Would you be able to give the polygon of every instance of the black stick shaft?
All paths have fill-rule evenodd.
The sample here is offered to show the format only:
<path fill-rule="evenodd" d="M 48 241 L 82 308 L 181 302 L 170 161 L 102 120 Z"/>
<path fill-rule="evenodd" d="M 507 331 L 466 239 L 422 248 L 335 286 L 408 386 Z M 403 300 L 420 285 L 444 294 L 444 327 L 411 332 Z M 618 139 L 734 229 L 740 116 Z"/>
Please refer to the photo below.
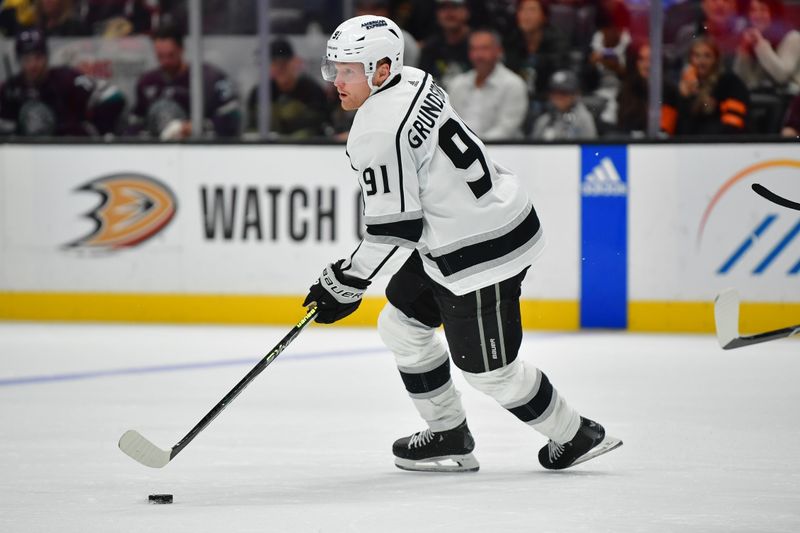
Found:
<path fill-rule="evenodd" d="M 317 308 L 312 308 L 306 314 L 272 350 L 263 358 L 233 388 L 199 421 L 170 451 L 170 461 L 179 453 L 231 403 L 260 373 L 280 355 L 284 350 L 316 316 Z"/>
<path fill-rule="evenodd" d="M 767 189 L 767 188 L 759 184 L 755 183 L 751 187 L 755 192 L 764 198 L 778 205 L 800 211 L 800 203 L 795 202 L 780 196 Z"/>
<path fill-rule="evenodd" d="M 761 343 L 792 336 L 800 333 L 800 323 L 798 325 L 753 335 L 751 336 L 743 336 L 734 339 L 725 346 L 724 349 L 731 349 Z"/>

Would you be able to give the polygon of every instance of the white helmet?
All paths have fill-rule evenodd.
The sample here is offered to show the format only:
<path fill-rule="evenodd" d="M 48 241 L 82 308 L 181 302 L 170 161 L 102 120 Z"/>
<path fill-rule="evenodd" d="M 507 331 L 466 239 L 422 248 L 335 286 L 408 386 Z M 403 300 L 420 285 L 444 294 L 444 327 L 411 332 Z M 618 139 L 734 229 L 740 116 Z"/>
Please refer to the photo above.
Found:
<path fill-rule="evenodd" d="M 364 15 L 349 19 L 338 26 L 331 36 L 327 43 L 326 57 L 322 61 L 322 75 L 325 80 L 331 82 L 335 80 L 337 72 L 335 66 L 336 62 L 359 62 L 363 64 L 367 80 L 372 92 L 378 89 L 372 83 L 372 78 L 377 68 L 377 64 L 383 57 L 391 60 L 389 80 L 401 72 L 403 64 L 404 41 L 402 32 L 395 22 L 387 18 L 373 15 Z"/>

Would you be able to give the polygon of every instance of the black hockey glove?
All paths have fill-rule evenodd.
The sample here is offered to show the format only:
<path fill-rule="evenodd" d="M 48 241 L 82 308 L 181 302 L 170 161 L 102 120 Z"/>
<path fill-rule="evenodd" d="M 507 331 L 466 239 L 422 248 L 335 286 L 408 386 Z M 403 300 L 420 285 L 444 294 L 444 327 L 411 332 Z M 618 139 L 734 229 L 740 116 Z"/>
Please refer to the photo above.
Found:
<path fill-rule="evenodd" d="M 309 292 L 302 305 L 307 306 L 316 301 L 318 310 L 316 321 L 322 323 L 329 324 L 344 318 L 354 312 L 360 304 L 364 292 L 371 282 L 345 274 L 341 270 L 344 258 L 333 264 L 329 264 L 323 271 L 319 279 L 309 288 Z"/>

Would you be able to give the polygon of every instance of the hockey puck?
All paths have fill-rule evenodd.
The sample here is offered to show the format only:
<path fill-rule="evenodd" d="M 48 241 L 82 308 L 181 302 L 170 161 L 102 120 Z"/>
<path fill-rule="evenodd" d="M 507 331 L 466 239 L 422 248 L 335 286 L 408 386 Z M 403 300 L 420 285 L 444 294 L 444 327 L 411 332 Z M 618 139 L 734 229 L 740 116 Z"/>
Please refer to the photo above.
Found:
<path fill-rule="evenodd" d="M 169 504 L 173 503 L 173 494 L 151 494 L 148 498 L 150 503 L 157 504 Z"/>

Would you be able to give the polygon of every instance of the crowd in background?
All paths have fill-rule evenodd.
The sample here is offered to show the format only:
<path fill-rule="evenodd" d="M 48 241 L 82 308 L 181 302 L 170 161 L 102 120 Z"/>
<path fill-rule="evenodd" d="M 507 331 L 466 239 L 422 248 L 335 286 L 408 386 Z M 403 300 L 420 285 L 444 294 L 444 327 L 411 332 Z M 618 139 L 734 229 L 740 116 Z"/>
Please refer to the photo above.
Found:
<path fill-rule="evenodd" d="M 356 13 L 390 16 L 403 28 L 406 45 L 404 62 L 430 72 L 449 93 L 453 106 L 476 133 L 486 140 L 562 140 L 641 136 L 647 131 L 650 63 L 652 59 L 648 39 L 649 1 L 643 0 L 355 0 Z M 0 86 L 0 135 L 42 136 L 49 135 L 128 136 L 179 139 L 191 136 L 189 74 L 183 43 L 187 16 L 187 0 L 3 0 L 0 4 L 0 34 L 14 39 L 18 71 Z M 800 0 L 665 0 L 662 96 L 660 130 L 662 136 L 761 134 L 797 137 L 800 127 Z M 341 21 L 342 3 L 318 0 L 304 2 L 272 0 L 271 21 L 276 36 L 271 45 L 271 136 L 284 139 L 345 138 L 354 114 L 340 110 L 333 86 L 322 84 L 293 46 L 298 34 L 328 33 Z M 48 64 L 48 39 L 56 37 L 120 36 L 148 35 L 152 40 L 157 67 L 139 75 L 134 94 L 127 95 L 106 81 L 69 66 Z M 258 86 L 239 87 L 224 65 L 204 64 L 204 135 L 233 139 L 257 130 Z M 253 35 L 258 20 L 255 0 L 203 0 L 203 34 Z"/>

